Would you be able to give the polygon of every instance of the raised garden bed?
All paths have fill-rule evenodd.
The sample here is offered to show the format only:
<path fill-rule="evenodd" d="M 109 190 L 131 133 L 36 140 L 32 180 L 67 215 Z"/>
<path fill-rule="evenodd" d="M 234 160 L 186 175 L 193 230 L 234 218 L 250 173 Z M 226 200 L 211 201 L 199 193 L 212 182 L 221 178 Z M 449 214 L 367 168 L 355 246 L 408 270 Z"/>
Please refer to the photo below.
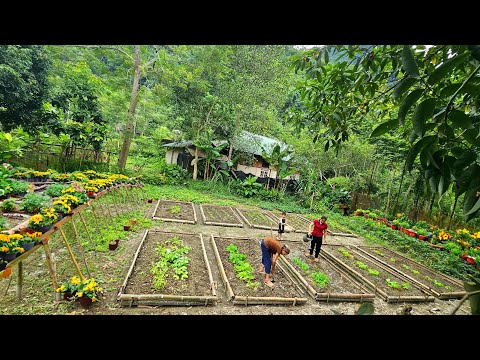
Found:
<path fill-rule="evenodd" d="M 237 208 L 238 213 L 242 219 L 246 222 L 248 226 L 255 228 L 266 229 L 271 230 L 269 229 L 275 230 L 279 227 L 277 221 L 271 218 L 263 211 L 259 209 L 243 209 Z"/>
<path fill-rule="evenodd" d="M 462 298 L 466 293 L 463 287 L 463 283 L 459 280 L 453 278 L 433 270 L 406 257 L 396 252 L 384 247 L 351 246 L 374 259 L 385 266 L 391 268 L 429 292 L 440 299 L 447 299 Z"/>
<path fill-rule="evenodd" d="M 312 257 L 305 257 L 304 252 L 306 247 L 289 241 L 290 253 L 287 257 L 281 257 L 282 264 L 285 264 L 284 268 L 291 273 L 292 277 L 296 278 L 303 288 L 317 301 L 334 302 L 373 302 L 375 295 L 364 286 L 357 280 L 349 275 L 340 267 L 335 263 L 320 254 L 318 262 L 313 262 Z"/>
<path fill-rule="evenodd" d="M 232 208 L 228 206 L 220 206 L 201 204 L 200 208 L 203 221 L 206 225 L 212 225 L 234 227 L 242 227 L 244 226 L 240 218 Z"/>
<path fill-rule="evenodd" d="M 296 232 L 306 233 L 308 230 L 308 225 L 311 223 L 308 221 L 306 221 L 299 217 L 298 214 L 292 213 L 287 213 L 286 216 L 286 222 L 287 226 L 291 228 L 291 231 Z M 278 220 L 281 216 L 281 212 L 276 210 L 272 211 L 267 212 L 269 216 L 277 222 Z"/>
<path fill-rule="evenodd" d="M 351 275 L 377 294 L 384 300 L 389 303 L 398 302 L 428 302 L 433 301 L 436 299 L 414 282 L 409 279 L 402 276 L 398 272 L 383 266 L 364 253 L 347 246 L 324 244 L 322 247 L 322 255 L 338 264 Z"/>
<path fill-rule="evenodd" d="M 166 200 L 158 200 L 152 218 L 154 219 L 173 222 L 177 222 L 193 224 L 197 224 L 197 217 L 195 209 L 193 203 L 189 202 L 176 201 Z"/>
<path fill-rule="evenodd" d="M 237 305 L 257 305 L 261 304 L 270 305 L 298 305 L 305 304 L 307 300 L 306 296 L 306 292 L 284 268 L 280 263 L 277 263 L 275 275 L 275 286 L 271 288 L 264 284 L 265 275 L 258 272 L 261 265 L 261 250 L 258 238 L 227 237 L 211 236 L 211 241 L 220 275 L 226 290 L 228 300 Z M 238 277 L 233 264 L 230 260 L 230 254 L 227 248 L 232 245 L 235 246 L 242 255 L 246 255 L 245 261 L 249 263 L 252 269 L 251 273 L 252 277 L 249 281 L 243 280 Z"/>
<path fill-rule="evenodd" d="M 202 234 L 178 233 L 146 230 L 137 250 L 129 270 L 117 296 L 121 306 L 135 306 L 139 305 L 168 306 L 215 305 L 217 300 L 216 292 Z M 155 288 L 155 284 L 159 284 L 158 277 L 151 272 L 153 267 L 164 259 L 160 254 L 159 249 L 164 249 L 169 253 L 184 247 L 188 248 L 185 254 L 188 258 L 188 262 L 186 266 L 188 278 L 184 279 L 175 279 L 174 267 L 169 266 L 165 274 L 163 287 Z"/>

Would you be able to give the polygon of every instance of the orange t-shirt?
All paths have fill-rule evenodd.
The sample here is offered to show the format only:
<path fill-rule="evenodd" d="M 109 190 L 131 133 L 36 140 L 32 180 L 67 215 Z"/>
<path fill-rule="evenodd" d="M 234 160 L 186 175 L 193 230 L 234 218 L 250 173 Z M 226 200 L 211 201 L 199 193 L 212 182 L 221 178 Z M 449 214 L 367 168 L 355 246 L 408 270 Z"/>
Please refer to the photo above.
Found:
<path fill-rule="evenodd" d="M 272 237 L 268 237 L 268 236 L 264 238 L 264 244 L 271 254 L 280 253 L 281 255 L 282 250 L 282 246 L 280 242 L 274 238 Z"/>

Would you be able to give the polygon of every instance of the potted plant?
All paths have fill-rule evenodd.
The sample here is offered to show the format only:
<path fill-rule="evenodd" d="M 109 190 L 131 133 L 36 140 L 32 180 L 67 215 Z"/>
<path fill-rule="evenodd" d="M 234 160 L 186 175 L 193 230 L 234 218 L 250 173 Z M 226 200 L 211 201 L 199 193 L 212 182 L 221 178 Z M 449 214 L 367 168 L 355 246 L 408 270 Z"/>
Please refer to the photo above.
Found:
<path fill-rule="evenodd" d="M 43 233 L 47 232 L 57 220 L 57 215 L 54 208 L 42 209 L 41 213 L 31 216 L 28 222 L 28 225 L 30 228 Z"/>
<path fill-rule="evenodd" d="M 15 259 L 17 256 L 22 254 L 25 250 L 19 244 L 18 238 L 23 236 L 19 234 L 6 234 L 0 233 L 0 259 L 9 262 Z"/>
<path fill-rule="evenodd" d="M 95 280 L 94 278 L 84 280 L 78 285 L 76 293 L 74 295 L 75 299 L 79 301 L 80 305 L 85 308 L 89 308 L 91 304 L 99 300 L 99 295 L 102 294 L 102 289 Z"/>
<path fill-rule="evenodd" d="M 71 213 L 72 210 L 71 207 L 65 199 L 60 200 L 60 199 L 53 202 L 53 207 L 57 214 L 62 216 L 62 217 L 67 215 Z M 56 219 L 59 220 L 61 219 Z"/>
<path fill-rule="evenodd" d="M 63 293 L 63 298 L 66 300 L 73 300 L 76 293 L 79 289 L 81 285 L 82 282 L 80 278 L 76 276 L 74 276 L 70 278 L 65 280 L 60 287 L 59 286 L 56 290 L 57 293 Z"/>
<path fill-rule="evenodd" d="M 429 233 L 428 230 L 422 228 L 418 228 L 417 231 L 417 236 L 419 240 L 424 241 L 427 239 Z"/>
<path fill-rule="evenodd" d="M 113 240 L 109 242 L 109 250 L 114 251 L 118 246 L 119 242 L 118 238 L 117 240 Z"/>

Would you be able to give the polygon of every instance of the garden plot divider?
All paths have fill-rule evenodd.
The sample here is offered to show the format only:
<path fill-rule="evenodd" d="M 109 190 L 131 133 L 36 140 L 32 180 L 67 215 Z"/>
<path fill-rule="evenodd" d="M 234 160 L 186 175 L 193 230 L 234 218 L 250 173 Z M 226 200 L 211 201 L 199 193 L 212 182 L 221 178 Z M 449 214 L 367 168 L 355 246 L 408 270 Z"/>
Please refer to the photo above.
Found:
<path fill-rule="evenodd" d="M 307 298 L 299 296 L 299 294 L 306 295 L 303 289 L 283 266 L 277 262 L 277 267 L 275 275 L 276 282 L 274 288 L 270 288 L 264 284 L 264 274 L 260 274 L 257 270 L 261 264 L 261 253 L 259 239 L 254 238 L 227 236 L 217 236 L 211 235 L 211 243 L 215 256 L 220 275 L 226 290 L 228 301 L 230 301 L 235 305 L 287 305 L 295 306 L 307 303 Z M 229 261 L 229 254 L 226 248 L 229 244 L 234 244 L 238 249 L 241 254 L 247 255 L 246 260 L 252 265 L 254 281 L 252 283 L 258 283 L 258 286 L 252 287 L 248 287 L 245 282 L 237 277 L 234 269 L 234 265 Z"/>
<path fill-rule="evenodd" d="M 415 283 L 428 292 L 440 299 L 451 299 L 462 298 L 466 293 L 462 282 L 449 276 L 433 270 L 390 249 L 380 246 L 373 247 L 365 246 L 349 245 L 348 248 L 352 247 L 365 254 L 381 264 L 397 272 L 404 277 Z"/>
<path fill-rule="evenodd" d="M 373 302 L 376 295 L 372 293 L 356 279 L 352 277 L 338 265 L 320 254 L 319 261 L 316 263 L 312 262 L 312 258 L 306 258 L 303 254 L 303 250 L 298 245 L 290 244 L 291 251 L 288 257 L 280 257 L 279 261 L 283 264 L 285 269 L 295 278 L 308 293 L 312 297 L 317 301 L 332 302 Z M 295 265 L 295 259 L 302 261 L 303 266 L 308 265 L 306 261 L 310 262 L 309 269 L 320 271 L 328 276 L 329 281 L 323 289 L 299 266 Z"/>
<path fill-rule="evenodd" d="M 435 297 L 431 296 L 427 291 L 414 282 L 409 283 L 410 279 L 403 276 L 397 272 L 385 266 L 359 251 L 347 246 L 340 245 L 324 244 L 321 251 L 322 255 L 334 262 L 344 269 L 350 275 L 360 281 L 367 287 L 376 293 L 384 300 L 389 303 L 406 302 L 413 303 L 434 301 Z"/>
<path fill-rule="evenodd" d="M 277 229 L 278 225 L 277 221 L 271 218 L 264 212 L 260 210 L 256 209 L 246 209 L 236 208 L 239 215 L 248 226 L 250 227 L 269 230 L 273 231 Z"/>
<path fill-rule="evenodd" d="M 162 200 L 158 199 L 157 203 L 153 212 L 152 218 L 158 220 L 173 222 L 178 222 L 182 223 L 195 224 L 197 223 L 197 217 L 195 208 L 193 202 L 188 202 L 169 200 Z M 174 206 L 178 207 L 178 213 L 173 212 L 172 209 Z"/>
<path fill-rule="evenodd" d="M 220 206 L 204 204 L 200 204 L 200 208 L 202 217 L 204 224 L 209 225 L 223 226 L 230 227 L 245 227 L 242 221 L 232 207 L 228 206 Z"/>
<path fill-rule="evenodd" d="M 145 231 L 124 281 L 117 295 L 117 301 L 119 301 L 121 306 L 125 306 L 129 307 L 141 305 L 160 306 L 190 306 L 194 305 L 199 306 L 216 305 L 217 301 L 216 284 L 213 280 L 213 276 L 211 270 L 202 234 L 175 232 L 167 232 L 156 230 L 145 230 Z M 145 282 L 146 279 L 153 278 L 148 270 L 152 267 L 153 255 L 156 255 L 154 240 L 146 238 L 150 236 L 158 236 L 163 244 L 170 237 L 175 237 L 179 238 L 189 246 L 192 250 L 187 254 L 191 261 L 188 272 L 188 277 L 183 284 L 172 284 L 172 282 L 165 284 L 166 291 L 163 294 L 152 290 L 151 282 Z M 138 281 L 141 283 L 139 288 L 146 290 L 141 293 L 130 293 L 130 288 L 134 286 L 134 281 Z M 194 294 L 193 291 L 203 292 L 203 294 Z"/>

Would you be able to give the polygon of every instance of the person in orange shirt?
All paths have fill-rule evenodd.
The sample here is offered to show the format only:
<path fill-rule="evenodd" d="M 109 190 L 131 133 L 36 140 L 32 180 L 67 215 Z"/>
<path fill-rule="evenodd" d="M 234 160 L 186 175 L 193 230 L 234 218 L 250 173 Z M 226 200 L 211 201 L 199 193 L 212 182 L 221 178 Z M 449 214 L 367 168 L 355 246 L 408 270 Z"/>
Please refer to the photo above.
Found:
<path fill-rule="evenodd" d="M 267 236 L 263 239 L 260 242 L 261 249 L 262 253 L 262 266 L 260 269 L 260 273 L 265 273 L 265 284 L 270 287 L 274 286 L 273 281 L 272 283 L 275 270 L 277 260 L 280 255 L 286 255 L 290 253 L 290 250 L 287 245 L 282 245 L 279 241 L 272 237 Z"/>
<path fill-rule="evenodd" d="M 318 258 L 322 244 L 325 239 L 326 242 L 326 238 L 327 230 L 328 226 L 326 222 L 327 218 L 326 216 L 322 216 L 320 220 L 314 219 L 310 225 L 309 224 L 308 234 L 312 236 L 311 244 L 309 252 L 304 253 L 306 257 L 312 256 L 314 249 L 315 251 L 314 262 L 318 262 Z"/>

